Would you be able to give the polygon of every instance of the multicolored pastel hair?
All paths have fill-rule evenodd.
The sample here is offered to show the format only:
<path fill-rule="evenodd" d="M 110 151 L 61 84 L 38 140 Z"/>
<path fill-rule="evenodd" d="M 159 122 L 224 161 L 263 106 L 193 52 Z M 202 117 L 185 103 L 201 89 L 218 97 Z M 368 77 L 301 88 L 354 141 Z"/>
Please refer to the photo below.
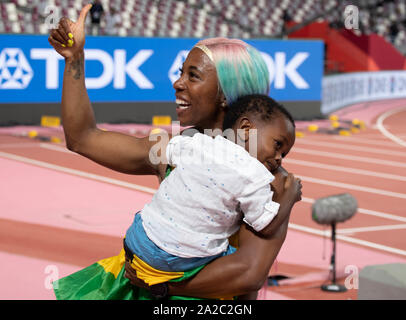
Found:
<path fill-rule="evenodd" d="M 228 104 L 232 103 L 237 99 L 242 96 L 250 94 L 261 94 L 268 95 L 270 86 L 268 69 L 259 51 L 250 45 L 239 39 L 217 38 L 210 38 L 199 41 L 195 47 L 198 47 L 204 51 L 214 63 L 216 68 L 220 86 Z"/>

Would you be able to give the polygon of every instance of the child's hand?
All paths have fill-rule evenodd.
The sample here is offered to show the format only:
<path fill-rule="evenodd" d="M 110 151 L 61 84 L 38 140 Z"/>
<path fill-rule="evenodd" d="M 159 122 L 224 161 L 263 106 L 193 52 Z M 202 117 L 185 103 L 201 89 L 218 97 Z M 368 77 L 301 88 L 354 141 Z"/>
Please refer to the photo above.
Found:
<path fill-rule="evenodd" d="M 69 58 L 74 56 L 77 53 L 83 50 L 85 42 L 85 23 L 86 17 L 92 5 L 88 4 L 81 10 L 80 15 L 76 23 L 67 18 L 63 17 L 60 21 L 57 29 L 51 29 L 50 34 L 48 40 L 55 50 L 65 58 Z"/>
<path fill-rule="evenodd" d="M 293 202 L 297 202 L 301 200 L 302 193 L 301 189 L 302 189 L 301 179 L 294 177 L 294 175 L 290 173 L 289 173 L 285 180 L 284 189 L 283 193 L 287 195 Z"/>

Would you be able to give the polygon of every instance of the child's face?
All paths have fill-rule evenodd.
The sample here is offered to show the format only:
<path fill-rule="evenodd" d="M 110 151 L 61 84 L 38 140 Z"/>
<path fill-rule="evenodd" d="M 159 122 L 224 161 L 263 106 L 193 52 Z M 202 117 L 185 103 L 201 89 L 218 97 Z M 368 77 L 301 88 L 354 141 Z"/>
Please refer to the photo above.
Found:
<path fill-rule="evenodd" d="M 259 120 L 261 121 L 256 121 L 255 125 L 257 129 L 257 158 L 271 173 L 281 166 L 283 158 L 287 155 L 294 144 L 295 140 L 295 129 L 292 123 L 283 115 L 278 115 L 277 117 L 268 121 Z"/>

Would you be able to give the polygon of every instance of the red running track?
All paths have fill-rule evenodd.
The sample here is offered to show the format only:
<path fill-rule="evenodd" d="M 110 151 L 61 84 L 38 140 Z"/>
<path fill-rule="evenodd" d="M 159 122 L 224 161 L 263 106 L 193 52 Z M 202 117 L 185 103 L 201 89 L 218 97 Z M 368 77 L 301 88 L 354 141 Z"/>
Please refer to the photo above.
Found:
<path fill-rule="evenodd" d="M 158 184 L 157 178 L 149 176 L 132 176 L 113 172 L 67 150 L 63 145 L 16 136 L 35 128 L 40 134 L 63 137 L 61 129 L 15 127 L 0 129 L 0 209 L 0 253 L 2 264 L 0 299 L 54 299 L 49 283 L 57 277 L 65 276 L 100 259 L 117 254 L 121 248 L 122 238 L 136 211 L 149 201 Z M 270 273 L 287 275 L 290 279 L 280 282 L 280 286 L 263 288 L 260 299 L 357 299 L 357 290 L 353 289 L 341 294 L 323 293 L 319 288 L 320 284 L 328 281 L 330 248 L 329 229 L 314 223 L 311 218 L 311 204 L 316 198 L 347 191 L 357 198 L 360 208 L 353 218 L 338 225 L 337 273 L 342 283 L 353 267 L 360 271 L 365 265 L 393 263 L 406 263 L 406 167 L 406 132 L 406 100 L 392 100 L 353 106 L 337 112 L 341 119 L 361 119 L 367 123 L 367 129 L 347 137 L 320 133 L 309 133 L 305 131 L 307 123 L 297 123 L 298 130 L 302 129 L 305 136 L 296 140 L 296 144 L 284 162 L 284 166 L 303 180 L 303 200 L 294 207 L 286 241 Z M 102 125 L 108 129 L 133 133 L 150 128 L 136 125 L 122 126 Z"/>

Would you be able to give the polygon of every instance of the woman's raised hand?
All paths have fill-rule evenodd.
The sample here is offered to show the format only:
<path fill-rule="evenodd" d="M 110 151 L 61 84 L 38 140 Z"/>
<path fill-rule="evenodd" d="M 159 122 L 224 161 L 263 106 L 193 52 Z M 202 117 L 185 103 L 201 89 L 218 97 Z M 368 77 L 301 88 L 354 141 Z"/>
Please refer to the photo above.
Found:
<path fill-rule="evenodd" d="M 77 53 L 83 50 L 85 42 L 85 23 L 86 17 L 92 5 L 88 3 L 81 11 L 78 20 L 74 22 L 64 16 L 59 22 L 57 29 L 52 29 L 49 36 L 48 40 L 55 50 L 65 58 L 69 58 L 74 56 Z"/>

